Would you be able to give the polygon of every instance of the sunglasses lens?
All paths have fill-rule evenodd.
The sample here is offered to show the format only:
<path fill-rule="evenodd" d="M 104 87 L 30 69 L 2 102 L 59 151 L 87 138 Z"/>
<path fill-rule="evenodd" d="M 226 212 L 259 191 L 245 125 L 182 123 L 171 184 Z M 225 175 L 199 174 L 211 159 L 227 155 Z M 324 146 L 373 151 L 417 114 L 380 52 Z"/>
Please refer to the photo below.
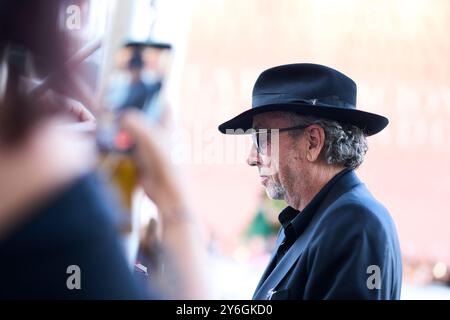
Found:
<path fill-rule="evenodd" d="M 264 129 L 265 130 L 260 130 L 253 133 L 252 134 L 253 143 L 260 154 L 267 154 L 268 131 L 269 130 Z"/>

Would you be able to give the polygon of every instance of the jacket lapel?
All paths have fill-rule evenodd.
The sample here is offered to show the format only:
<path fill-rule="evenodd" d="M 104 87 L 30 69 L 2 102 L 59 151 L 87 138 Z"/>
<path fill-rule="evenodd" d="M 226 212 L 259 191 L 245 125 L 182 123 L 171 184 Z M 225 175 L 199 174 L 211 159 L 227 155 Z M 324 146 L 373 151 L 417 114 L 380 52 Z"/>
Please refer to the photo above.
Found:
<path fill-rule="evenodd" d="M 351 171 L 336 182 L 325 198 L 306 229 L 303 233 L 294 243 L 289 249 L 277 265 L 273 269 L 272 266 L 279 246 L 284 238 L 284 233 L 280 230 L 277 242 L 276 249 L 272 255 L 270 263 L 266 269 L 262 278 L 256 289 L 253 299 L 258 300 L 270 299 L 271 295 L 279 283 L 280 283 L 302 254 L 310 239 L 314 229 L 315 224 L 325 210 L 343 194 L 349 191 L 361 182 L 353 171 Z"/>
<path fill-rule="evenodd" d="M 255 290 L 255 294 L 259 289 L 264 282 L 270 274 L 273 269 L 273 265 L 276 261 L 275 257 L 276 257 L 277 250 L 273 250 L 271 257 L 267 266 Z M 284 240 L 285 236 L 282 228 L 281 227 L 278 233 L 278 234 L 276 243 L 274 247 L 278 248 Z M 255 295 L 254 294 L 253 299 L 255 299 Z"/>

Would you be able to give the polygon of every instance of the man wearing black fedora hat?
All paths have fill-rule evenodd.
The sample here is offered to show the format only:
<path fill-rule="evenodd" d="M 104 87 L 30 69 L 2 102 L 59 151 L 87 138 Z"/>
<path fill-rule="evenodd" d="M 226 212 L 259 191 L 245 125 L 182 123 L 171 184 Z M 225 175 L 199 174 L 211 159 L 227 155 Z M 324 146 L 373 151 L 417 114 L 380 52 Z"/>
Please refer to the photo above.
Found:
<path fill-rule="evenodd" d="M 370 193 L 353 171 L 360 166 L 368 149 L 366 137 L 378 133 L 388 125 L 388 119 L 379 115 L 362 111 L 356 109 L 356 84 L 348 77 L 334 69 L 316 64 L 292 64 L 274 67 L 263 72 L 254 85 L 251 109 L 220 125 L 219 130 L 226 134 L 251 134 L 253 145 L 247 160 L 249 165 L 256 166 L 268 196 L 274 199 L 284 199 L 288 205 L 279 215 L 281 227 L 273 255 L 254 293 L 253 299 L 399 299 L 400 295 L 402 272 L 401 255 L 395 226 L 387 210 Z"/>

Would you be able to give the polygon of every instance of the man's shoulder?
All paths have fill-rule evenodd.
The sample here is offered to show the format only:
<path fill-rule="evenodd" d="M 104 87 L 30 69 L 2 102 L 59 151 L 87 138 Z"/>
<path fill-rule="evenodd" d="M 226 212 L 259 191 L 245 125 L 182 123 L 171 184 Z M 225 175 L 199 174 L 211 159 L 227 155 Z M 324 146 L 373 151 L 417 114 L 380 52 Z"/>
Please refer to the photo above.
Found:
<path fill-rule="evenodd" d="M 335 228 L 351 228 L 354 230 L 376 230 L 391 229 L 393 224 L 392 220 L 388 211 L 367 189 L 364 184 L 360 184 L 346 192 L 327 206 L 324 210 L 318 223 L 322 229 Z"/>

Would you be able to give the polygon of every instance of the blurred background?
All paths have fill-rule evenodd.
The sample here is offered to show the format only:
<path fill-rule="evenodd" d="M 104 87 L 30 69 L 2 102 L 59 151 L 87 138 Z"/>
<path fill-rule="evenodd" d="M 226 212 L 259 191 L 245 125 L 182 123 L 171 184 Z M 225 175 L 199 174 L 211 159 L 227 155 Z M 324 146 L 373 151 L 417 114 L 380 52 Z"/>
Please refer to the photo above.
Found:
<path fill-rule="evenodd" d="M 450 214 L 445 200 L 450 194 L 450 42 L 447 32 L 450 28 L 450 2 L 443 0 L 391 0 L 381 1 L 359 0 L 247 0 L 243 1 L 225 0 L 158 1 L 136 0 L 130 2 L 133 25 L 129 30 L 131 38 L 143 39 L 151 37 L 173 44 L 174 58 L 166 90 L 175 125 L 179 132 L 173 139 L 182 146 L 172 153 L 172 160 L 182 166 L 195 210 L 201 216 L 210 244 L 215 277 L 219 296 L 225 298 L 249 298 L 265 266 L 277 226 L 277 216 L 284 204 L 266 199 L 255 170 L 245 164 L 248 141 L 242 137 L 225 137 L 218 133 L 216 125 L 251 106 L 251 92 L 254 81 L 261 71 L 272 66 L 288 63 L 309 62 L 328 65 L 347 74 L 358 83 L 358 108 L 386 115 L 391 124 L 381 133 L 369 139 L 369 152 L 358 173 L 371 191 L 390 211 L 397 225 L 404 259 L 404 283 L 402 299 L 449 299 L 450 233 Z"/>
<path fill-rule="evenodd" d="M 131 104 L 146 112 L 150 120 L 166 128 L 170 139 L 169 149 L 172 161 L 180 167 L 191 203 L 202 224 L 210 254 L 209 262 L 217 297 L 225 299 L 249 299 L 267 263 L 278 228 L 278 214 L 285 206 L 284 202 L 268 200 L 255 170 L 247 166 L 245 161 L 251 141 L 245 137 L 232 137 L 221 135 L 216 128 L 220 123 L 251 106 L 251 93 L 254 82 L 261 71 L 275 65 L 304 62 L 323 64 L 337 69 L 350 76 L 358 85 L 358 108 L 387 116 L 390 120 L 389 127 L 369 140 L 369 151 L 363 164 L 356 172 L 371 191 L 390 211 L 397 226 L 403 255 L 404 267 L 402 299 L 450 299 L 450 213 L 445 199 L 450 193 L 450 41 L 450 2 L 443 0 L 339 0 L 149 0 L 111 1 L 98 0 L 90 2 L 89 13 L 92 17 L 103 16 L 108 9 L 109 28 L 106 41 L 106 56 L 112 60 L 110 70 L 103 75 L 108 84 L 107 101 L 114 108 L 119 109 Z M 140 193 L 134 206 L 141 214 L 141 222 L 144 227 L 156 215 L 154 206 Z"/>
<path fill-rule="evenodd" d="M 173 108 L 180 125 L 190 136 L 193 154 L 185 157 L 183 165 L 196 211 L 201 215 L 214 247 L 224 260 L 217 265 L 217 278 L 226 297 L 249 298 L 267 258 L 266 251 L 270 243 L 279 210 L 284 205 L 266 200 L 254 169 L 245 165 L 245 149 L 237 139 L 218 135 L 217 124 L 251 106 L 251 88 L 259 73 L 266 68 L 284 63 L 311 62 L 331 66 L 347 74 L 358 83 L 358 108 L 386 115 L 391 123 L 382 133 L 369 139 L 369 152 L 358 173 L 371 191 L 390 211 L 397 225 L 404 259 L 404 286 L 402 295 L 404 299 L 442 298 L 449 299 L 450 233 L 450 213 L 445 200 L 450 194 L 450 42 L 447 32 L 450 28 L 450 5 L 449 1 L 401 0 L 372 1 L 368 0 L 282 0 L 278 1 L 264 0 L 227 1 L 223 0 L 197 0 L 193 1 L 158 1 L 160 19 L 170 21 L 177 62 L 172 71 L 173 81 L 168 84 L 172 90 Z M 241 285 L 241 292 L 230 291 L 237 283 Z M 238 279 L 234 276 L 238 273 L 243 275 Z"/>

